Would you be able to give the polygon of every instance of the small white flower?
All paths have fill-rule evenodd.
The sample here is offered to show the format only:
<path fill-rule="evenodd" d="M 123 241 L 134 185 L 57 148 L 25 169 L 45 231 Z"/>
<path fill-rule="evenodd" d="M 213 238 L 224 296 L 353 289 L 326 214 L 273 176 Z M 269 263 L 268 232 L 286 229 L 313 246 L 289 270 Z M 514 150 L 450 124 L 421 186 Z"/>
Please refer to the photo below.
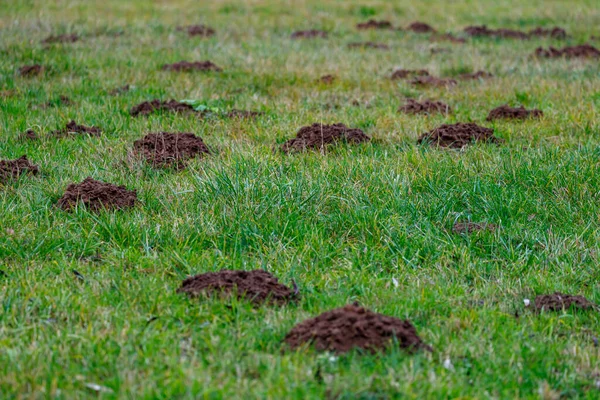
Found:
<path fill-rule="evenodd" d="M 399 285 L 399 283 L 397 279 L 396 278 L 392 278 L 392 282 L 395 288 L 396 286 L 396 289 Z"/>
<path fill-rule="evenodd" d="M 524 302 L 525 307 L 529 307 L 530 305 L 530 301 L 529 299 L 525 299 L 523 300 Z"/>
<path fill-rule="evenodd" d="M 454 367 L 450 359 L 448 358 L 444 360 L 443 364 L 444 368 L 450 371 L 453 371 L 454 369 Z"/>

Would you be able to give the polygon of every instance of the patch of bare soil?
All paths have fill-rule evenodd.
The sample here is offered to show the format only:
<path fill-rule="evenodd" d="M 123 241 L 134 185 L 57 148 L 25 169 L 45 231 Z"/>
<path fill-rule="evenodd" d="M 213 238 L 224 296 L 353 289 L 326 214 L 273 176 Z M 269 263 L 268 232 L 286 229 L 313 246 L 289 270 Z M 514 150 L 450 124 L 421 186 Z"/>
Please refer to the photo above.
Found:
<path fill-rule="evenodd" d="M 304 30 L 302 31 L 297 31 L 293 33 L 292 32 L 291 38 L 294 39 L 305 39 L 322 38 L 326 38 L 328 37 L 328 33 L 324 31 L 320 30 Z"/>
<path fill-rule="evenodd" d="M 157 133 L 151 133 L 134 142 L 134 152 L 143 157 L 154 167 L 167 167 L 174 166 L 182 169 L 185 165 L 185 161 L 195 157 L 201 157 L 206 154 L 210 154 L 210 151 L 201 138 L 191 133 L 174 133 L 161 132 Z"/>
<path fill-rule="evenodd" d="M 563 311 L 572 307 L 578 309 L 586 310 L 596 308 L 597 306 L 586 298 L 582 296 L 571 295 L 555 292 L 556 293 L 545 295 L 540 295 L 536 297 L 534 301 L 535 309 L 539 311 L 545 310 L 546 311 Z"/>
<path fill-rule="evenodd" d="M 180 62 L 171 64 L 165 64 L 160 68 L 164 71 L 191 72 L 192 71 L 214 71 L 218 72 L 222 71 L 222 69 L 210 61 L 191 62 L 185 61 Z"/>
<path fill-rule="evenodd" d="M 371 19 L 366 22 L 357 24 L 356 26 L 358 30 L 375 29 L 391 29 L 392 25 L 390 21 L 384 20 L 379 21 L 372 19 Z"/>
<path fill-rule="evenodd" d="M 12 160 L 0 160 L 0 183 L 5 183 L 9 181 L 17 178 L 22 175 L 29 174 L 36 175 L 39 171 L 39 167 L 33 164 L 29 161 L 25 155 L 24 155 L 19 158 Z"/>
<path fill-rule="evenodd" d="M 177 27 L 177 31 L 185 31 L 190 36 L 211 37 L 216 33 L 214 29 L 208 26 L 204 25 L 191 25 L 189 26 L 183 26 Z"/>
<path fill-rule="evenodd" d="M 411 84 L 416 86 L 427 87 L 447 87 L 454 86 L 458 83 L 456 80 L 448 78 L 439 78 L 432 76 L 418 76 L 411 80 Z"/>
<path fill-rule="evenodd" d="M 478 142 L 498 144 L 504 142 L 500 139 L 495 137 L 493 129 L 482 127 L 473 123 L 457 123 L 455 124 L 445 124 L 438 127 L 429 132 L 422 134 L 417 141 L 418 144 L 429 144 L 434 146 L 460 149 L 468 145 Z"/>
<path fill-rule="evenodd" d="M 486 231 L 493 232 L 497 229 L 497 225 L 489 223 L 462 222 L 458 222 L 454 224 L 452 229 L 454 233 L 459 234 L 469 234 L 481 231 Z"/>
<path fill-rule="evenodd" d="M 408 99 L 406 104 L 400 107 L 397 111 L 408 114 L 448 114 L 452 112 L 451 108 L 446 104 L 442 102 L 438 101 L 426 100 L 419 102 L 413 99 Z"/>
<path fill-rule="evenodd" d="M 289 140 L 281 146 L 281 150 L 286 153 L 294 151 L 303 151 L 309 149 L 324 150 L 327 145 L 343 142 L 355 144 L 371 141 L 370 139 L 362 130 L 349 128 L 343 124 L 339 123 L 328 125 L 317 123 L 311 125 L 302 127 L 297 133 L 295 138 Z"/>
<path fill-rule="evenodd" d="M 39 136 L 38 135 L 34 130 L 30 129 L 28 129 L 20 135 L 20 137 L 22 140 L 26 140 L 35 141 L 39 140 Z"/>
<path fill-rule="evenodd" d="M 428 71 L 423 69 L 417 70 L 398 69 L 393 72 L 391 76 L 392 81 L 393 80 L 402 79 L 406 79 L 411 77 L 420 76 L 428 76 L 430 75 Z"/>
<path fill-rule="evenodd" d="M 52 132 L 53 135 L 60 136 L 66 136 L 78 134 L 86 134 L 92 136 L 99 136 L 101 133 L 101 129 L 97 127 L 89 127 L 82 125 L 78 125 L 73 119 L 62 129 L 56 130 Z"/>
<path fill-rule="evenodd" d="M 336 79 L 337 78 L 333 75 L 328 74 L 321 77 L 317 80 L 318 83 L 327 84 L 332 84 Z"/>
<path fill-rule="evenodd" d="M 523 40 L 529 39 L 529 34 L 520 31 L 509 29 L 495 29 L 497 30 L 489 29 L 485 24 L 480 26 L 470 26 L 465 28 L 464 31 L 467 35 L 474 37 L 486 37 L 507 38 Z"/>
<path fill-rule="evenodd" d="M 529 31 L 529 36 L 542 37 L 550 37 L 554 39 L 566 39 L 568 35 L 567 35 L 566 31 L 562 28 L 558 27 L 548 28 L 538 27 Z"/>
<path fill-rule="evenodd" d="M 426 23 L 420 22 L 412 22 L 407 28 L 407 30 L 409 30 L 415 33 L 433 33 L 437 31 L 430 25 Z"/>
<path fill-rule="evenodd" d="M 350 48 L 368 48 L 384 50 L 389 50 L 389 46 L 385 44 L 381 43 L 377 43 L 368 41 L 369 42 L 359 42 L 349 43 L 348 46 Z"/>
<path fill-rule="evenodd" d="M 538 109 L 527 110 L 522 106 L 514 108 L 507 105 L 502 105 L 490 111 L 490 112 L 486 120 L 489 121 L 501 119 L 505 119 L 522 120 L 530 118 L 540 118 L 543 116 L 543 112 Z"/>
<path fill-rule="evenodd" d="M 36 64 L 32 65 L 26 65 L 19 68 L 18 71 L 19 75 L 23 76 L 24 77 L 30 77 L 37 76 L 41 75 L 44 71 L 45 68 L 42 65 Z"/>
<path fill-rule="evenodd" d="M 59 200 L 57 205 L 68 212 L 80 204 L 92 211 L 98 211 L 104 209 L 120 209 L 133 207 L 138 203 L 136 190 L 129 190 L 124 186 L 120 186 L 95 180 L 90 177 L 78 184 L 69 184 L 65 193 Z"/>
<path fill-rule="evenodd" d="M 42 42 L 43 44 L 64 43 L 72 43 L 76 42 L 80 40 L 80 37 L 76 34 L 62 34 L 60 35 L 51 35 L 43 40 Z"/>
<path fill-rule="evenodd" d="M 557 49 L 553 47 L 550 47 L 546 50 L 541 47 L 537 48 L 534 54 L 536 57 L 549 58 L 596 58 L 600 57 L 600 50 L 588 44 L 585 44 L 577 46 L 568 46 L 561 49 Z"/>
<path fill-rule="evenodd" d="M 189 112 L 191 113 L 195 112 L 194 108 L 191 105 L 179 102 L 175 100 L 163 101 L 157 99 L 149 101 L 143 102 L 133 107 L 130 111 L 130 115 L 134 116 L 138 116 L 142 115 L 145 116 L 157 112 L 168 112 L 185 113 Z"/>

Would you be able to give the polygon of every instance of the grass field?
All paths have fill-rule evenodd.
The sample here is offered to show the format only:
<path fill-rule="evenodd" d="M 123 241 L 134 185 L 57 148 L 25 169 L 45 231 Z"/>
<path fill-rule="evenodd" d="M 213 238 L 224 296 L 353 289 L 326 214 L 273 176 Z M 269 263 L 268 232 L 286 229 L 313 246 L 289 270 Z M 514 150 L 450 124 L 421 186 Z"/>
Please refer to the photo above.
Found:
<path fill-rule="evenodd" d="M 419 399 L 600 398 L 600 318 L 597 311 L 533 312 L 523 300 L 554 291 L 581 295 L 600 303 L 600 60 L 547 60 L 530 57 L 537 47 L 581 44 L 600 34 L 600 9 L 596 1 L 379 1 L 103 0 L 0 0 L 0 159 L 13 159 L 25 154 L 41 171 L 0 186 L 0 399 L 17 398 L 244 398 Z M 355 301 L 377 312 L 411 320 L 420 335 L 435 351 L 412 354 L 394 348 L 375 355 L 355 351 L 338 356 L 309 349 L 290 351 L 280 341 L 297 322 Z M 255 307 L 242 300 L 190 299 L 175 292 L 185 277 L 209 271 L 263 268 L 287 284 L 296 281 L 303 297 L 295 305 Z M 370 18 L 388 19 L 397 27 L 419 20 L 459 35 L 466 25 L 486 24 L 492 28 L 564 27 L 570 36 L 567 40 L 468 39 L 465 44 L 431 43 L 426 35 L 387 30 L 359 31 L 354 26 Z M 153 131 L 196 133 L 215 151 L 213 155 L 191 161 L 185 171 L 158 170 L 130 156 L 133 141 Z M 65 212 L 55 206 L 68 184 L 90 177 L 136 189 L 141 203 L 132 210 Z M 363 130 L 374 139 L 367 144 L 287 155 L 272 151 L 306 124 L 341 122 Z M 417 136 L 441 124 L 472 121 L 494 129 L 505 144 L 472 146 L 461 152 L 416 146 Z M 161 114 L 136 119 L 128 114 L 131 106 L 152 99 L 197 99 L 214 108 L 263 111 L 256 119 L 230 119 Z M 388 78 L 395 68 L 427 69 L 438 77 L 485 69 L 495 75 L 493 79 L 458 83 L 456 87 L 422 89 Z M 412 116 L 396 112 L 408 97 L 441 99 L 455 110 L 448 116 Z M 485 122 L 489 110 L 506 103 L 544 110 L 543 119 L 518 122 Z M 71 120 L 103 128 L 101 137 L 55 138 L 49 133 Z M 162 63 L 210 60 L 224 69 L 219 73 L 161 72 Z M 498 224 L 499 230 L 462 236 L 451 232 L 456 220 Z M 192 38 L 175 27 L 200 22 L 216 28 L 213 38 Z M 40 43 L 47 35 L 77 32 L 80 42 L 45 46 Z M 325 29 L 328 39 L 290 40 L 290 33 L 303 29 Z M 16 71 L 21 65 L 38 63 L 49 68 L 41 77 L 23 78 Z M 388 44 L 391 51 L 348 49 L 347 43 L 368 40 Z M 42 137 L 39 141 L 22 141 L 20 134 L 31 127 Z M 39 107 L 67 95 L 75 104 Z M 338 77 L 331 86 L 314 82 L 327 73 Z M 115 97 L 108 92 L 129 83 L 133 89 Z M 433 55 L 431 48 L 451 49 Z"/>

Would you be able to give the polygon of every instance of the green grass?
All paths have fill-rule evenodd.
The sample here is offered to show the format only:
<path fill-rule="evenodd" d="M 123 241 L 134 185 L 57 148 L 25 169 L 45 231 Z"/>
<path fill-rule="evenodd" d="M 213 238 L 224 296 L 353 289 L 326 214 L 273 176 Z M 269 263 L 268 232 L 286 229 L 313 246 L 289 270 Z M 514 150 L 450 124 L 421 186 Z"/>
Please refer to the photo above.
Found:
<path fill-rule="evenodd" d="M 0 188 L 0 398 L 334 398 L 338 399 L 427 398 L 599 398 L 600 320 L 597 312 L 532 313 L 522 301 L 552 291 L 580 294 L 600 303 L 599 61 L 536 60 L 529 56 L 539 46 L 579 44 L 596 34 L 600 13 L 595 1 L 362 1 L 190 1 L 20 1 L 0 0 L 0 159 L 13 159 L 24 154 L 41 168 L 40 176 L 25 176 Z M 353 353 L 337 357 L 309 350 L 287 351 L 280 342 L 295 323 L 354 301 L 385 314 L 410 319 L 434 352 L 411 355 L 396 349 L 377 355 Z M 185 276 L 223 269 L 267 269 L 289 285 L 295 279 L 303 295 L 297 305 L 254 308 L 244 301 L 192 300 L 175 293 Z M 442 31 L 459 32 L 464 26 L 477 23 L 528 30 L 538 25 L 564 27 L 572 37 L 563 42 L 546 39 L 523 41 L 475 39 L 464 45 L 431 44 L 426 36 L 388 31 L 357 32 L 353 25 L 368 18 L 389 19 L 396 26 L 423 19 Z M 195 132 L 217 153 L 191 163 L 187 171 L 158 171 L 129 157 L 134 139 L 156 130 Z M 137 189 L 142 205 L 126 212 L 64 212 L 54 206 L 68 184 L 89 177 Z M 274 154 L 272 149 L 312 122 L 341 123 L 364 129 L 373 139 L 371 144 L 336 148 L 328 154 Z M 500 146 L 475 146 L 461 152 L 420 148 L 415 143 L 418 135 L 440 124 L 470 121 L 491 127 L 507 142 Z M 254 122 L 169 115 L 132 118 L 127 109 L 151 98 L 200 99 L 214 107 L 264 111 Z M 489 81 L 461 83 L 454 89 L 415 89 L 405 82 L 387 79 L 394 68 L 426 68 L 441 76 L 483 69 L 496 75 Z M 406 95 L 444 100 L 456 111 L 450 116 L 410 116 L 396 113 Z M 488 110 L 507 102 L 545 111 L 540 121 L 484 123 Z M 158 70 L 163 63 L 209 59 L 224 69 L 223 73 L 169 73 Z M 104 136 L 57 139 L 48 134 L 71 120 L 103 128 Z M 453 222 L 466 220 L 499 224 L 498 232 L 464 236 L 451 233 Z M 218 31 L 211 39 L 189 38 L 175 26 L 206 22 Z M 39 42 L 52 33 L 76 32 L 84 37 L 79 43 L 43 47 Z M 292 31 L 311 28 L 330 30 L 329 40 L 290 41 Z M 44 63 L 51 68 L 43 77 L 24 79 L 14 72 L 20 65 Z M 392 51 L 347 50 L 346 43 L 367 40 L 387 43 Z M 43 109 L 36 106 L 62 96 L 69 96 L 77 105 Z M 18 135 L 30 127 L 44 136 L 40 142 L 23 142 Z M 314 82 L 329 72 L 339 77 L 331 87 Z M 126 83 L 136 88 L 118 97 L 106 93 Z M 431 46 L 452 48 L 451 53 L 430 54 Z M 123 31 L 122 37 L 98 34 Z"/>

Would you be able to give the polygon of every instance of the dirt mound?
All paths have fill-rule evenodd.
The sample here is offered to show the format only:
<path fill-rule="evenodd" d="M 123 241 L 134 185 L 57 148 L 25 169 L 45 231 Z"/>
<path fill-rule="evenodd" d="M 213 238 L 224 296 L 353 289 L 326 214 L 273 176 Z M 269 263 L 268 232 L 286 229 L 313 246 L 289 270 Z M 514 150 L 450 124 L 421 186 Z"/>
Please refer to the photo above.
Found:
<path fill-rule="evenodd" d="M 53 131 L 52 134 L 58 136 L 67 136 L 77 134 L 86 134 L 92 136 L 99 136 L 101 133 L 101 129 L 97 127 L 87 127 L 83 125 L 79 125 L 73 120 L 66 124 L 65 128 Z"/>
<path fill-rule="evenodd" d="M 485 223 L 463 222 L 458 222 L 453 225 L 452 231 L 457 234 L 462 234 L 466 233 L 468 234 L 473 233 L 479 231 L 487 231 L 494 232 L 497 228 L 496 224 Z"/>
<path fill-rule="evenodd" d="M 155 112 L 179 112 L 177 113 L 186 112 L 195 112 L 194 108 L 191 105 L 179 102 L 175 100 L 163 101 L 155 99 L 156 100 L 147 101 L 139 104 L 133 107 L 130 111 L 130 115 L 135 116 L 143 115 L 147 115 L 151 114 Z"/>
<path fill-rule="evenodd" d="M 453 79 L 445 78 L 439 78 L 432 76 L 418 76 L 411 80 L 411 84 L 416 86 L 427 87 L 448 87 L 456 85 L 457 81 Z"/>
<path fill-rule="evenodd" d="M 214 29 L 205 25 L 191 25 L 189 26 L 183 26 L 177 27 L 177 31 L 183 31 L 187 32 L 189 36 L 211 37 L 216 33 Z"/>
<path fill-rule="evenodd" d="M 549 47 L 547 50 L 540 47 L 536 49 L 534 54 L 536 57 L 551 58 L 596 58 L 600 57 L 600 50 L 588 44 L 585 44 L 577 46 L 568 46 L 561 49 L 557 49 L 553 47 Z"/>
<path fill-rule="evenodd" d="M 234 295 L 239 298 L 243 298 L 257 304 L 261 304 L 267 302 L 272 302 L 278 304 L 284 304 L 289 302 L 295 298 L 296 294 L 293 290 L 278 282 L 277 278 L 271 274 L 263 270 L 244 271 L 230 270 L 224 270 L 217 272 L 211 272 L 197 275 L 184 280 L 178 292 L 187 294 L 193 297 L 196 297 L 202 294 L 207 295 Z"/>
<path fill-rule="evenodd" d="M 33 164 L 29 161 L 25 155 L 13 160 L 0 160 L 0 183 L 6 182 L 12 179 L 15 179 L 22 175 L 27 174 L 31 174 L 36 175 L 39 171 L 39 167 Z"/>
<path fill-rule="evenodd" d="M 228 112 L 225 116 L 225 117 L 230 118 L 254 118 L 263 114 L 262 112 L 246 110 L 232 109 L 232 110 Z"/>
<path fill-rule="evenodd" d="M 519 31 L 508 29 L 499 29 L 495 30 L 489 29 L 485 24 L 480 26 L 470 26 L 465 28 L 464 31 L 467 34 L 474 37 L 487 37 L 508 38 L 526 40 L 524 39 L 529 39 L 529 34 Z"/>
<path fill-rule="evenodd" d="M 119 95 L 127 92 L 130 91 L 131 88 L 129 84 L 122 86 L 114 89 L 109 92 L 110 95 Z"/>
<path fill-rule="evenodd" d="M 318 83 L 327 84 L 332 84 L 336 79 L 337 78 L 333 75 L 328 74 L 321 77 L 317 80 Z"/>
<path fill-rule="evenodd" d="M 102 209 L 121 209 L 135 206 L 137 202 L 137 195 L 135 190 L 129 190 L 124 186 L 119 186 L 95 180 L 89 177 L 78 184 L 69 184 L 65 193 L 59 200 L 57 205 L 64 210 L 71 210 L 79 204 L 83 204 L 88 209 L 94 211 L 98 211 Z"/>
<path fill-rule="evenodd" d="M 540 295 L 536 297 L 534 301 L 535 309 L 539 311 L 545 310 L 548 311 L 561 311 L 564 309 L 568 309 L 572 307 L 585 310 L 595 308 L 595 304 L 591 302 L 583 296 L 576 296 L 564 294 L 556 291 L 555 293 L 546 295 Z"/>
<path fill-rule="evenodd" d="M 436 114 L 434 113 L 448 114 L 452 112 L 451 108 L 446 104 L 442 102 L 438 101 L 425 100 L 421 102 L 419 102 L 413 99 L 408 99 L 406 104 L 402 106 L 398 109 L 398 113 L 399 112 L 410 114 Z"/>
<path fill-rule="evenodd" d="M 550 37 L 556 39 L 566 39 L 568 35 L 565 30 L 559 27 L 549 28 L 537 27 L 537 28 L 530 30 L 529 33 L 530 36 L 545 37 Z"/>
<path fill-rule="evenodd" d="M 445 41 L 453 43 L 464 43 L 467 41 L 463 38 L 457 37 L 452 34 L 448 33 L 444 33 L 446 34 L 436 34 L 431 36 L 430 39 L 432 41 L 439 41 L 437 42 Z"/>
<path fill-rule="evenodd" d="M 368 41 L 370 42 L 359 42 L 349 43 L 348 46 L 350 48 L 371 48 L 375 49 L 388 50 L 389 46 L 385 44 L 372 42 Z"/>
<path fill-rule="evenodd" d="M 489 121 L 501 119 L 514 119 L 523 120 L 529 118 L 540 118 L 543 116 L 543 112 L 538 109 L 527 110 L 522 106 L 514 108 L 507 105 L 502 105 L 490 111 L 486 120 Z"/>
<path fill-rule="evenodd" d="M 418 70 L 397 69 L 399 70 L 396 70 L 392 73 L 391 78 L 393 80 L 401 79 L 405 79 L 410 77 L 421 76 L 428 76 L 430 75 L 428 71 L 423 69 L 419 70 Z"/>
<path fill-rule="evenodd" d="M 493 75 L 492 74 L 482 70 L 472 73 L 464 73 L 457 76 L 458 79 L 463 80 L 473 80 L 488 79 L 493 77 Z"/>
<path fill-rule="evenodd" d="M 210 153 L 208 148 L 200 137 L 198 137 L 191 133 L 174 133 L 160 132 L 158 133 L 151 133 L 134 142 L 134 152 L 144 158 L 155 167 L 165 167 L 170 166 L 183 167 L 185 160 L 195 157 Z"/>
<path fill-rule="evenodd" d="M 392 25 L 389 21 L 385 20 L 378 21 L 373 19 L 371 19 L 366 22 L 357 24 L 356 28 L 361 30 L 370 29 L 391 29 Z"/>
<path fill-rule="evenodd" d="M 296 325 L 284 338 L 284 342 L 293 349 L 306 344 L 312 344 L 317 351 L 329 351 L 337 353 L 344 353 L 356 348 L 374 352 L 386 349 L 396 340 L 400 348 L 412 351 L 423 349 L 431 351 L 431 347 L 424 343 L 418 335 L 414 326 L 407 320 L 403 320 L 377 313 L 356 305 L 348 305 L 321 314 L 317 317 L 306 320 Z"/>
<path fill-rule="evenodd" d="M 18 71 L 19 75 L 23 76 L 24 77 L 30 77 L 37 76 L 42 74 L 44 70 L 44 66 L 37 64 L 33 64 L 35 65 L 26 65 L 19 68 Z"/>
<path fill-rule="evenodd" d="M 455 124 L 445 124 L 438 127 L 429 132 L 422 134 L 417 141 L 418 144 L 429 144 L 440 147 L 456 148 L 460 149 L 475 142 L 494 143 L 501 143 L 502 139 L 496 138 L 493 134 L 495 130 L 479 126 L 473 123 L 459 123 Z"/>
<path fill-rule="evenodd" d="M 25 140 L 29 140 L 34 141 L 39 140 L 39 137 L 35 131 L 31 129 L 26 130 L 28 131 L 23 132 L 20 136 L 21 139 Z"/>
<path fill-rule="evenodd" d="M 370 139 L 361 129 L 352 129 L 347 127 L 341 123 L 337 123 L 332 125 L 328 125 L 317 123 L 303 127 L 297 132 L 296 137 L 287 141 L 281 146 L 281 150 L 286 153 L 293 151 L 303 151 L 307 149 L 314 149 L 323 150 L 327 145 L 339 142 L 345 142 L 355 144 L 371 141 Z"/>
<path fill-rule="evenodd" d="M 63 34 L 59 35 L 51 35 L 42 41 L 41 43 L 45 44 L 60 43 L 72 43 L 76 42 L 81 38 L 76 34 Z"/>
<path fill-rule="evenodd" d="M 322 38 L 326 38 L 328 37 L 328 33 L 324 31 L 318 30 L 305 30 L 303 31 L 297 31 L 293 33 L 292 32 L 291 38 L 294 39 L 301 39 Z"/>
<path fill-rule="evenodd" d="M 412 22 L 406 29 L 416 33 L 433 33 L 437 31 L 433 28 L 433 27 L 426 23 L 420 22 Z"/>
<path fill-rule="evenodd" d="M 192 71 L 215 71 L 219 72 L 223 70 L 222 69 L 210 61 L 192 62 L 184 61 L 179 62 L 171 64 L 165 64 L 160 68 L 164 71 L 191 72 Z"/>

